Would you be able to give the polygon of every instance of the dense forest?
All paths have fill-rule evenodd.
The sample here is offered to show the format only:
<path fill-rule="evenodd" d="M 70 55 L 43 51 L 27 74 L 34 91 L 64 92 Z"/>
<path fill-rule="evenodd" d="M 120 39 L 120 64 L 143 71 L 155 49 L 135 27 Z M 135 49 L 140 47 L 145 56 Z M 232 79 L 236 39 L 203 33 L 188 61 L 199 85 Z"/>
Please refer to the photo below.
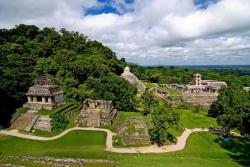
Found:
<path fill-rule="evenodd" d="M 228 83 L 228 85 L 236 85 L 240 87 L 246 87 L 250 86 L 250 76 L 248 75 L 242 75 L 242 71 L 238 70 L 238 71 L 231 69 L 227 70 L 216 71 L 216 72 L 211 69 L 204 69 L 200 68 L 198 69 L 194 69 L 182 68 L 173 66 L 167 67 L 162 66 L 156 67 L 145 67 L 134 64 L 130 65 L 130 66 L 134 74 L 137 76 L 142 80 L 147 80 L 151 82 L 168 84 L 169 83 L 174 83 L 185 84 L 189 83 L 192 79 L 194 72 L 198 72 L 202 74 L 202 78 L 205 79 L 224 81 Z"/>
<path fill-rule="evenodd" d="M 66 102 L 70 102 L 81 103 L 83 99 L 88 98 L 113 100 L 116 107 L 120 110 L 127 110 L 134 107 L 133 98 L 137 90 L 125 80 L 119 77 L 123 70 L 126 64 L 124 59 L 118 59 L 112 50 L 98 42 L 90 40 L 85 36 L 76 32 L 70 32 L 64 29 L 57 31 L 53 28 L 46 28 L 40 29 L 33 25 L 19 25 L 12 29 L 0 29 L 0 103 L 1 107 L 0 116 L 0 124 L 7 124 L 16 108 L 21 106 L 26 100 L 25 94 L 29 86 L 33 85 L 36 77 L 43 75 L 47 75 L 53 79 L 55 83 L 60 85 L 63 89 Z"/>

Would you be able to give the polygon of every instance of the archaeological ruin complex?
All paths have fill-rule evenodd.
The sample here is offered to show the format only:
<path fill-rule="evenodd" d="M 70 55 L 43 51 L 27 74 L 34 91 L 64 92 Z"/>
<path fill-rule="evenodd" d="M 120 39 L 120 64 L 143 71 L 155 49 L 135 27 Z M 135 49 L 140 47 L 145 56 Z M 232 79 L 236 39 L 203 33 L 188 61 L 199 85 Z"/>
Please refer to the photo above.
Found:
<path fill-rule="evenodd" d="M 209 108 L 212 103 L 217 100 L 219 90 L 224 87 L 227 87 L 227 83 L 222 81 L 210 80 L 204 80 L 202 79 L 202 75 L 198 73 L 194 73 L 192 81 L 188 84 L 184 85 L 185 84 L 172 84 L 168 85 L 164 84 L 160 84 L 157 88 L 153 89 L 152 90 L 152 91 L 158 93 L 156 94 L 162 95 L 168 97 L 168 99 L 175 99 L 170 103 L 173 104 L 184 102 L 192 103 L 196 105 L 200 105 L 206 108 Z M 180 97 L 175 97 L 171 96 L 168 92 L 163 91 L 160 89 L 165 87 L 167 87 L 176 91 L 180 94 Z"/>
<path fill-rule="evenodd" d="M 114 107 L 112 103 L 112 101 L 100 100 L 96 100 L 86 99 L 83 103 L 83 107 L 79 116 L 76 122 L 77 125 L 79 126 L 98 127 L 106 125 L 111 125 L 113 122 L 117 114 L 117 110 Z"/>
<path fill-rule="evenodd" d="M 31 110 L 37 110 L 42 109 L 42 108 L 51 110 L 56 107 L 64 104 L 64 101 L 63 92 L 59 87 L 58 85 L 54 85 L 51 79 L 47 77 L 43 76 L 42 76 L 35 81 L 35 85 L 31 86 L 26 94 L 27 96 L 28 102 L 23 105 L 24 107 L 28 107 Z"/>
<path fill-rule="evenodd" d="M 146 87 L 134 74 L 130 72 L 130 68 L 129 67 L 125 67 L 124 70 L 124 71 L 121 75 L 121 77 L 125 79 L 137 88 L 138 92 L 144 92 L 146 88 Z"/>
<path fill-rule="evenodd" d="M 201 74 L 197 73 L 196 72 L 193 76 L 193 81 L 190 83 L 186 85 L 174 84 L 171 85 L 172 88 L 184 94 L 201 94 L 214 93 L 218 93 L 218 90 L 222 88 L 223 87 L 227 87 L 227 86 L 226 82 L 213 80 L 202 80 L 202 78 Z"/>

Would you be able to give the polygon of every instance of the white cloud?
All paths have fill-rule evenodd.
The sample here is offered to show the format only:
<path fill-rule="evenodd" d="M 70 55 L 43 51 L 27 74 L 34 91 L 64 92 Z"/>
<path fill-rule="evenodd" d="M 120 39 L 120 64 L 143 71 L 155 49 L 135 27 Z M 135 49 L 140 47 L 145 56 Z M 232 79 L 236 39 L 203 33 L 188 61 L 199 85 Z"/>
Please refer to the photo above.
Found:
<path fill-rule="evenodd" d="M 93 0 L 74 0 L 70 1 L 66 0 L 38 0 L 34 1 L 30 0 L 0 0 L 0 27 L 5 28 L 9 28 L 21 23 L 34 24 L 40 27 L 51 26 L 58 28 L 63 27 L 70 30 L 79 31 L 93 39 L 100 40 L 116 51 L 119 57 L 126 57 L 128 61 L 136 62 L 142 64 L 250 64 L 250 34 L 248 30 L 250 30 L 250 0 L 222 0 L 215 4 L 210 5 L 207 9 L 200 9 L 194 5 L 193 0 L 137 0 L 132 4 L 125 4 L 123 0 L 118 0 L 112 4 L 121 14 L 125 10 L 117 4 L 121 3 L 128 8 L 135 11 L 118 15 L 113 13 L 96 15 L 91 15 L 85 16 L 85 11 L 89 8 L 101 4 Z"/>

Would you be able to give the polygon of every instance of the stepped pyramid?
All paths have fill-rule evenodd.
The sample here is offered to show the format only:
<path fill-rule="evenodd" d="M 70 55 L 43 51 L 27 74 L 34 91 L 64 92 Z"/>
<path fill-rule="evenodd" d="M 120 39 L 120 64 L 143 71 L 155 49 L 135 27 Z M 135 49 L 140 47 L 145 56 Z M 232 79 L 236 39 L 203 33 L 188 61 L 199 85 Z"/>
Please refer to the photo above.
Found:
<path fill-rule="evenodd" d="M 146 86 L 132 73 L 130 71 L 129 67 L 125 67 L 124 70 L 124 71 L 121 75 L 121 77 L 127 80 L 128 81 L 137 88 L 138 92 L 144 92 L 146 88 Z"/>

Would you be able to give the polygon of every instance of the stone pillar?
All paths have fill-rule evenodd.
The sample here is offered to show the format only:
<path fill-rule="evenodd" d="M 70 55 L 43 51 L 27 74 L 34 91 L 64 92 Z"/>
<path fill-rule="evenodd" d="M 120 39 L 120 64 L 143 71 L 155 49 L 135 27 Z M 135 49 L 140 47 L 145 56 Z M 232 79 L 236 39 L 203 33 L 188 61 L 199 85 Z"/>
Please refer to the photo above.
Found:
<path fill-rule="evenodd" d="M 33 102 L 37 102 L 37 97 L 35 95 L 33 98 Z"/>
<path fill-rule="evenodd" d="M 52 102 L 52 98 L 50 97 L 48 97 L 48 103 L 51 104 Z"/>
<path fill-rule="evenodd" d="M 31 96 L 26 97 L 28 98 L 28 101 L 29 103 L 33 101 L 32 100 Z"/>
<path fill-rule="evenodd" d="M 46 103 L 46 97 L 42 97 L 42 103 Z"/>

